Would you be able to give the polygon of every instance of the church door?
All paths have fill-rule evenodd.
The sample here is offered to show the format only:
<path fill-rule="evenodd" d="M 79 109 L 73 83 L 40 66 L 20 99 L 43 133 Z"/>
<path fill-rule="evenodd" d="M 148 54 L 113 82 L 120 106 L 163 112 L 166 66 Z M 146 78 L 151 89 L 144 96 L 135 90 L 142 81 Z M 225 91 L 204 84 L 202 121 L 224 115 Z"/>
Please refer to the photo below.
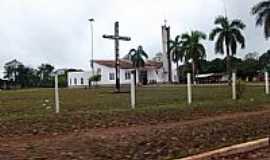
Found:
<path fill-rule="evenodd" d="M 148 81 L 147 72 L 146 70 L 142 70 L 141 72 L 140 70 L 139 79 L 140 83 L 144 85 L 147 85 Z"/>

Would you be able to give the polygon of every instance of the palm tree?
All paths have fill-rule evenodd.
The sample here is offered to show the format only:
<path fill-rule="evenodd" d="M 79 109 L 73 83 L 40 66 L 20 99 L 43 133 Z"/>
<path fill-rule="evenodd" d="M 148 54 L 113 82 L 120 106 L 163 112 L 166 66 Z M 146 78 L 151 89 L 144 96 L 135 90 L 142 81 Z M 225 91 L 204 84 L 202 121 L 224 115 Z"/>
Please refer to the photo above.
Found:
<path fill-rule="evenodd" d="M 169 41 L 169 47 L 170 45 L 169 52 L 172 56 L 172 60 L 176 63 L 177 69 L 177 73 L 178 81 L 180 82 L 179 66 L 179 61 L 183 62 L 183 61 L 185 54 L 182 47 L 181 36 L 176 36 L 175 40 L 173 41 L 174 40 Z"/>
<path fill-rule="evenodd" d="M 216 38 L 215 47 L 215 52 L 223 55 L 225 53 L 224 48 L 225 47 L 226 47 L 226 51 L 227 73 L 229 76 L 229 81 L 230 83 L 232 70 L 231 57 L 236 54 L 238 46 L 238 44 L 240 44 L 242 49 L 245 48 L 245 38 L 243 34 L 242 35 L 242 30 L 244 30 L 246 26 L 242 21 L 237 19 L 230 21 L 227 17 L 221 16 L 217 17 L 214 23 L 218 26 L 211 31 L 209 38 L 213 42 Z"/>
<path fill-rule="evenodd" d="M 251 12 L 252 14 L 257 16 L 256 19 L 256 25 L 259 26 L 264 26 L 264 34 L 266 39 L 268 39 L 270 36 L 270 0 L 267 0 L 263 1 L 257 4 L 253 7 Z"/>
<path fill-rule="evenodd" d="M 192 60 L 192 64 L 193 80 L 195 83 L 195 76 L 198 72 L 197 70 L 198 64 L 200 61 L 200 60 L 205 58 L 206 56 L 206 51 L 204 45 L 199 41 L 204 40 L 208 37 L 203 32 L 197 31 L 192 31 L 190 34 L 188 33 L 183 34 L 181 38 L 182 40 L 182 45 L 184 54 L 185 52 L 185 57 L 187 61 Z"/>
<path fill-rule="evenodd" d="M 132 63 L 133 63 L 133 67 L 136 68 L 136 72 L 138 73 L 138 78 L 139 76 L 139 71 L 141 67 L 144 67 L 145 63 L 145 59 L 149 58 L 148 57 L 147 53 L 144 51 L 142 46 L 138 46 L 138 47 L 137 51 L 136 49 L 131 49 L 128 54 L 130 55 Z M 135 73 L 135 83 L 136 81 L 137 77 Z"/>

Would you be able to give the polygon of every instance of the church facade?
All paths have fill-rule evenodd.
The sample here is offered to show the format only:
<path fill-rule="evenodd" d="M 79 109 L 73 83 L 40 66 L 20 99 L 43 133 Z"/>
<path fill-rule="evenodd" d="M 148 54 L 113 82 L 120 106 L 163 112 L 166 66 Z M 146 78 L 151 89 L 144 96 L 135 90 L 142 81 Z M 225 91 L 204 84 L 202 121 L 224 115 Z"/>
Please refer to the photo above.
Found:
<path fill-rule="evenodd" d="M 115 73 L 115 61 L 113 60 L 94 60 L 94 66 L 93 64 L 94 71 L 86 72 L 68 72 L 68 86 L 71 88 L 79 88 L 88 87 L 89 85 L 89 79 L 94 75 L 101 75 L 101 80 L 97 83 L 100 85 L 114 85 L 116 76 Z M 139 76 L 136 76 L 136 82 L 142 84 L 146 85 L 147 84 L 166 83 L 167 79 L 166 75 L 164 74 L 162 62 L 158 62 L 150 60 L 146 61 L 146 62 L 144 67 L 136 70 L 136 74 Z M 121 84 L 130 84 L 131 72 L 131 71 L 135 70 L 131 61 L 125 59 L 121 59 L 120 62 L 120 80 Z"/>

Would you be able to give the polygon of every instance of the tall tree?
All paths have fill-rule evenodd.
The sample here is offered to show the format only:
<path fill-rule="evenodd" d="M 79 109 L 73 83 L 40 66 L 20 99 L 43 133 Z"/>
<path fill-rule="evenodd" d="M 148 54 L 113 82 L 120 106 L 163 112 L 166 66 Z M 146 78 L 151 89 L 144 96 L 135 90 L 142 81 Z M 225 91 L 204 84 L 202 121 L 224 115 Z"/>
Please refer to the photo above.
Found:
<path fill-rule="evenodd" d="M 144 51 L 142 46 L 138 46 L 138 47 L 137 51 L 136 49 L 131 49 L 128 54 L 132 56 L 130 56 L 134 67 L 136 68 L 136 72 L 138 73 L 138 78 L 139 76 L 139 72 L 141 67 L 144 67 L 145 63 L 145 59 L 149 58 L 148 57 L 147 53 Z M 136 82 L 137 76 L 136 74 L 135 80 Z"/>
<path fill-rule="evenodd" d="M 193 76 L 193 80 L 195 80 L 197 72 L 198 64 L 200 61 L 206 57 L 206 51 L 204 46 L 201 42 L 201 40 L 204 40 L 208 37 L 203 32 L 197 31 L 192 31 L 190 34 L 188 33 L 183 34 L 181 38 L 182 40 L 182 47 L 183 51 L 185 54 L 186 60 L 191 60 L 192 62 L 192 68 Z"/>
<path fill-rule="evenodd" d="M 262 70 L 266 70 L 270 71 L 270 50 L 267 51 L 267 52 L 260 56 L 259 61 L 260 69 Z"/>
<path fill-rule="evenodd" d="M 38 74 L 40 78 L 41 84 L 41 86 L 46 87 L 52 86 L 50 85 L 52 84 L 51 81 L 52 81 L 51 74 L 53 73 L 54 67 L 52 65 L 48 64 L 40 64 L 42 65 L 38 67 Z"/>
<path fill-rule="evenodd" d="M 257 16 L 256 19 L 256 25 L 259 26 L 264 26 L 264 34 L 266 39 L 268 39 L 270 36 L 270 0 L 267 0 L 260 2 L 253 7 L 251 13 L 252 11 L 252 14 Z"/>
<path fill-rule="evenodd" d="M 244 30 L 246 26 L 242 21 L 237 19 L 230 21 L 227 17 L 221 16 L 217 17 L 214 23 L 218 26 L 211 31 L 209 38 L 213 42 L 216 38 L 215 47 L 215 52 L 223 55 L 225 53 L 224 48 L 224 44 L 226 49 L 227 73 L 229 76 L 229 81 L 231 80 L 232 66 L 231 61 L 231 57 L 237 53 L 238 44 L 240 44 L 241 48 L 245 48 L 245 38 L 242 32 L 242 30 Z"/>
<path fill-rule="evenodd" d="M 179 62 L 183 62 L 185 55 L 185 53 L 182 47 L 181 36 L 177 36 L 176 35 L 175 40 L 173 40 L 169 41 L 170 45 L 169 51 L 172 56 L 172 60 L 176 63 L 177 69 L 177 73 L 178 81 L 180 82 L 179 64 Z"/>
<path fill-rule="evenodd" d="M 30 67 L 27 67 L 23 65 L 19 65 L 16 71 L 17 71 L 17 74 L 16 81 L 22 88 L 31 87 L 36 87 L 38 83 L 39 80 L 37 74 L 36 75 L 36 70 Z"/>

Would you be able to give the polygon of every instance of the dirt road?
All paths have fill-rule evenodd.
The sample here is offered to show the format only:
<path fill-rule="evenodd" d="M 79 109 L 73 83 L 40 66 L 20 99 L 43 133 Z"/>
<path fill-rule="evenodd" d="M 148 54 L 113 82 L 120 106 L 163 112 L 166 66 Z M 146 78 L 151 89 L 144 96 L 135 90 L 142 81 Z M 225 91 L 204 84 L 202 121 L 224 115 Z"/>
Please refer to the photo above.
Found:
<path fill-rule="evenodd" d="M 80 130 L 74 133 L 67 133 L 60 135 L 56 134 L 46 135 L 36 135 L 8 137 L 0 137 L 0 160 L 12 160 L 35 159 L 43 160 L 47 159 L 64 160 L 85 160 L 102 160 L 111 159 L 115 160 L 124 159 L 132 159 L 136 160 L 149 159 L 164 159 L 177 158 L 218 148 L 224 146 L 262 137 L 269 134 L 270 129 L 270 110 L 257 112 L 230 114 L 196 120 L 171 123 L 166 123 L 155 125 L 146 125 L 130 127 L 122 127 L 102 129 Z M 270 151 L 267 149 L 257 153 L 263 155 Z"/>

